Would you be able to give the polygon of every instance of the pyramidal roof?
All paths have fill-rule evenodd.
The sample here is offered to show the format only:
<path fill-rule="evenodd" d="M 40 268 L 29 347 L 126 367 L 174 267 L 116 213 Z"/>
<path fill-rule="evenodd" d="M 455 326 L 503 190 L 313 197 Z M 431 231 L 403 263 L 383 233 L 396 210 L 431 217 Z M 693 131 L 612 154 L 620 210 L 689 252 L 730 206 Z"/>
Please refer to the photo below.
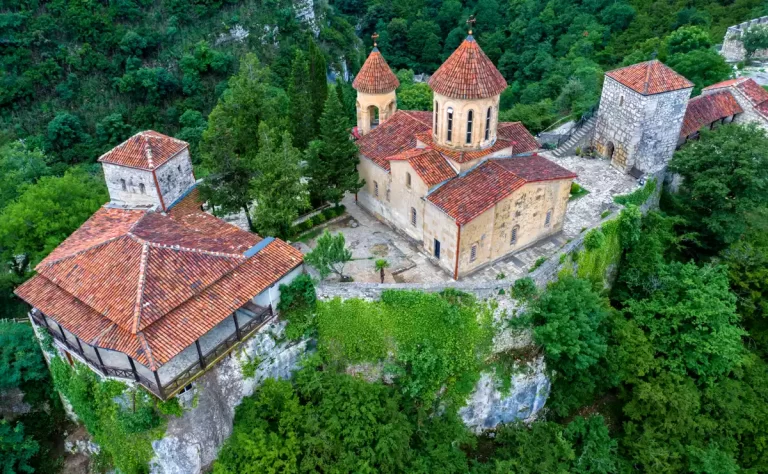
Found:
<path fill-rule="evenodd" d="M 100 157 L 99 162 L 119 165 L 142 169 L 151 171 L 159 167 L 181 151 L 188 147 L 188 143 L 151 130 L 147 130 L 136 134 Z"/>
<path fill-rule="evenodd" d="M 362 93 L 379 94 L 390 92 L 394 90 L 400 85 L 399 81 L 388 65 L 378 49 L 375 46 L 352 83 L 353 88 Z"/>
<path fill-rule="evenodd" d="M 644 95 L 650 95 L 694 87 L 693 83 L 664 64 L 657 60 L 652 60 L 644 62 L 607 72 L 606 76 L 610 77 L 622 84 Z"/>
<path fill-rule="evenodd" d="M 501 93 L 507 86 L 507 82 L 495 66 L 478 45 L 473 36 L 469 35 L 462 43 L 431 77 L 428 84 L 434 92 L 453 98 L 462 99 L 476 99 L 492 97 Z"/>

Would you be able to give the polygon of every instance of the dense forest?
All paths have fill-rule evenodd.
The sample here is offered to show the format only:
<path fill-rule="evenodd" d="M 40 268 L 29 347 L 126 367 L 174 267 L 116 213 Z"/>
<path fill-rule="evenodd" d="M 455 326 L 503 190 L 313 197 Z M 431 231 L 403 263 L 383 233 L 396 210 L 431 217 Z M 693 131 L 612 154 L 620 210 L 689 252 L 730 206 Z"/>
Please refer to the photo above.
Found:
<path fill-rule="evenodd" d="M 24 317 L 27 308 L 11 293 L 43 258 L 108 199 L 96 158 L 135 132 L 149 128 L 190 142 L 197 177 L 208 177 L 202 189 L 216 212 L 245 211 L 255 231 L 289 237 L 294 217 L 321 200 L 334 203 L 361 184 L 352 168 L 356 152 L 347 135 L 354 113 L 354 94 L 343 72 L 356 73 L 371 46 L 371 33 L 378 32 L 380 49 L 400 79 L 399 108 L 429 110 L 432 92 L 413 76 L 433 72 L 466 36 L 468 16 L 476 14 L 475 37 L 510 84 L 502 96 L 502 120 L 520 120 L 534 133 L 565 117 L 578 117 L 598 102 L 604 70 L 657 57 L 701 87 L 731 76 L 732 70 L 714 50 L 728 26 L 768 13 L 763 0 L 587 0 L 433 1 L 333 0 L 314 4 L 314 21 L 296 19 L 297 6 L 286 0 L 5 0 L 0 13 L 0 318 Z M 676 153 L 672 166 L 686 181 L 679 194 L 664 194 L 661 211 L 641 217 L 634 207 L 627 208 L 616 226 L 594 236 L 581 264 L 609 248 L 618 250 L 618 283 L 606 294 L 594 274 L 567 275 L 540 294 L 524 282 L 511 289 L 530 306 L 525 316 L 508 323 L 529 325 L 552 373 L 553 385 L 545 416 L 531 425 L 504 425 L 491 436 L 474 436 L 460 422 L 455 412 L 486 363 L 506 374 L 519 354 L 487 362 L 487 327 L 473 326 L 486 308 L 465 295 L 422 296 L 394 293 L 380 303 L 333 307 L 314 301 L 306 287 L 297 289 L 288 333 L 317 336 L 319 352 L 292 381 L 270 381 L 238 410 L 235 431 L 214 468 L 215 472 L 313 471 L 360 472 L 767 472 L 768 458 L 763 434 L 768 432 L 768 328 L 766 306 L 768 140 L 760 131 L 729 125 Z M 33 412 L 11 422 L 0 420 L 0 456 L 7 472 L 56 472 L 51 453 L 63 414 L 29 326 L 4 322 L 0 326 L 0 391 L 20 389 Z M 342 373 L 344 364 L 380 359 L 394 337 L 403 349 L 391 365 L 395 384 L 366 383 Z M 88 419 L 89 429 L 115 420 L 110 386 L 99 393 L 96 381 L 72 378 L 65 387 L 103 409 Z M 131 419 L 99 433 L 118 447 L 141 424 Z M 446 316 L 418 327 L 403 326 L 403 309 Z M 311 186 L 298 183 L 304 161 L 311 164 Z M 160 407 L 148 407 L 144 413 L 156 430 Z M 377 333 L 370 324 L 386 318 L 391 334 Z M 104 467 L 122 462 L 110 457 L 106 442 Z M 375 343 L 363 351 L 355 338 Z"/>

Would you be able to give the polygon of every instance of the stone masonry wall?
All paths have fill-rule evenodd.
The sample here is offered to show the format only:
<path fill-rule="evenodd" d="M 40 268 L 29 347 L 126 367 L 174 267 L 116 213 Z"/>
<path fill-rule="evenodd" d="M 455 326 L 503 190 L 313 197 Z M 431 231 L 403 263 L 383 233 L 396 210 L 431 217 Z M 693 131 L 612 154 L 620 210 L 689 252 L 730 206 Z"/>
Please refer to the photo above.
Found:
<path fill-rule="evenodd" d="M 594 145 L 598 153 L 607 157 L 611 156 L 610 145 L 613 143 L 612 164 L 621 169 L 629 168 L 640 138 L 640 127 L 644 119 L 645 97 L 623 85 L 611 78 L 606 76 L 602 91 L 594 135 Z"/>
<path fill-rule="evenodd" d="M 166 208 L 170 207 L 185 191 L 195 183 L 191 159 L 187 148 L 159 167 L 155 172 L 163 200 Z"/>
<path fill-rule="evenodd" d="M 676 148 L 688 102 L 692 89 L 688 88 L 670 92 L 648 96 L 645 102 L 644 115 L 641 127 L 642 133 L 633 165 L 645 173 L 653 173 L 666 167 Z"/>
<path fill-rule="evenodd" d="M 110 197 L 110 201 L 117 205 L 130 206 L 156 206 L 160 209 L 160 198 L 151 172 L 149 171 L 106 163 L 103 163 L 102 166 L 106 183 Z M 122 190 L 122 181 L 126 182 L 126 189 Z M 141 192 L 141 185 L 144 185 L 144 193 Z"/>
<path fill-rule="evenodd" d="M 768 24 L 768 16 L 764 16 L 728 28 L 725 35 L 723 44 L 720 52 L 726 61 L 733 62 L 743 61 L 746 56 L 746 52 L 742 43 L 741 38 L 744 32 L 752 26 L 760 24 Z M 756 51 L 754 57 L 758 59 L 764 59 L 768 58 L 768 49 Z"/>

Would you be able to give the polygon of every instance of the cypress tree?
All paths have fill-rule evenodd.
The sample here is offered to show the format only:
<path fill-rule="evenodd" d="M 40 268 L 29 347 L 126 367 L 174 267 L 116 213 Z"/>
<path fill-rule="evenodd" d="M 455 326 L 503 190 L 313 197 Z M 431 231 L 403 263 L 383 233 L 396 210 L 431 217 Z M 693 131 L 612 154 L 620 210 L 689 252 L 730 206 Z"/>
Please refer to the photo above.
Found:
<path fill-rule="evenodd" d="M 291 128 L 295 143 L 298 148 L 302 149 L 306 148 L 309 142 L 315 135 L 315 122 L 313 112 L 313 101 L 311 95 L 311 85 L 309 69 L 309 63 L 304 53 L 297 50 L 294 57 L 289 84 L 288 93 L 290 101 L 290 107 L 289 114 L 291 122 Z"/>
<path fill-rule="evenodd" d="M 320 121 L 321 137 L 310 146 L 310 173 L 312 180 L 312 192 L 317 196 L 321 196 L 326 200 L 338 205 L 346 192 L 354 193 L 362 187 L 364 182 L 360 180 L 357 169 L 358 157 L 357 145 L 351 139 L 348 119 L 336 94 L 329 94 Z"/>
<path fill-rule="evenodd" d="M 317 136 L 319 132 L 319 122 L 328 95 L 327 72 L 327 64 L 326 59 L 323 53 L 314 41 L 310 37 L 308 48 L 309 84 L 310 97 L 312 101 L 312 115 L 314 128 L 313 131 L 313 136 Z"/>

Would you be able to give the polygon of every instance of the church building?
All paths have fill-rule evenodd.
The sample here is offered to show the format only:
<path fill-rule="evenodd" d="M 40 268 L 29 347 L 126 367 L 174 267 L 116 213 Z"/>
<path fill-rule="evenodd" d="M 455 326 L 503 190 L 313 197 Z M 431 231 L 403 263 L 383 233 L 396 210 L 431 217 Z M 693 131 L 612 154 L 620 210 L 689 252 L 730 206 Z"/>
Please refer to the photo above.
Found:
<path fill-rule="evenodd" d="M 375 45 L 352 85 L 357 91 L 357 126 L 355 130 L 360 153 L 359 172 L 366 184 L 357 195 L 358 203 L 371 213 L 417 241 L 439 266 L 458 279 L 561 231 L 574 173 L 536 154 L 538 143 L 520 122 L 498 122 L 500 95 L 507 86 L 505 79 L 478 45 L 471 32 L 428 81 L 434 95 L 432 112 L 397 110 L 396 89 L 400 84 Z"/>

